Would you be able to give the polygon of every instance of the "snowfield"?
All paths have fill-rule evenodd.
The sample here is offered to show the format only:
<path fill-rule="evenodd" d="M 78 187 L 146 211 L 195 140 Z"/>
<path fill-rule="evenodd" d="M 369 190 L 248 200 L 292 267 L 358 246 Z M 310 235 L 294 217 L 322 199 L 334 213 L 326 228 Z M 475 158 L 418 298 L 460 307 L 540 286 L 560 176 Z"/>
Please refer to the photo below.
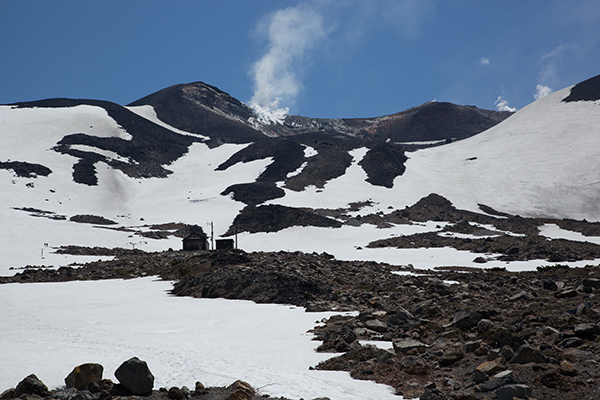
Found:
<path fill-rule="evenodd" d="M 104 377 L 117 381 L 113 374 L 122 362 L 134 356 L 146 361 L 155 378 L 155 388 L 187 385 L 192 389 L 197 380 L 208 386 L 226 386 L 238 379 L 245 380 L 264 394 L 309 399 L 326 396 L 333 400 L 398 399 L 389 387 L 371 382 L 354 380 L 345 372 L 315 371 L 308 368 L 333 355 L 314 352 L 320 342 L 312 341 L 308 332 L 319 321 L 334 313 L 306 313 L 303 308 L 219 299 L 199 299 L 169 296 L 170 282 L 143 278 L 131 280 L 117 280 L 40 284 L 7 284 L 0 287 L 0 306 L 2 310 L 0 321 L 0 352 L 6 361 L 0 369 L 0 389 L 12 388 L 27 375 L 34 373 L 51 388 L 64 385 L 64 379 L 75 366 L 91 361 L 104 365 Z"/>

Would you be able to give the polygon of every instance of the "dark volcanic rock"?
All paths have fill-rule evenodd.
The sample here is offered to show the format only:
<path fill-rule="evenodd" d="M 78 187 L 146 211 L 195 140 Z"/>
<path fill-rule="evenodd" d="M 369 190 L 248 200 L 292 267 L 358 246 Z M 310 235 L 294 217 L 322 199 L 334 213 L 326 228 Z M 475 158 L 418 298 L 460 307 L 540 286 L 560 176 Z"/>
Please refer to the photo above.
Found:
<path fill-rule="evenodd" d="M 407 159 L 404 153 L 404 149 L 400 146 L 392 143 L 379 143 L 372 147 L 365 155 L 359 163 L 368 176 L 367 181 L 374 185 L 392 188 L 394 179 L 404 173 L 405 169 L 404 163 Z"/>
<path fill-rule="evenodd" d="M 136 395 L 145 395 L 151 392 L 154 384 L 154 377 L 148 367 L 146 362 L 141 360 L 137 357 L 133 357 L 122 364 L 115 372 L 115 376 L 123 386 L 132 393 Z"/>
<path fill-rule="evenodd" d="M 112 225 L 117 224 L 117 222 L 107 219 L 101 216 L 91 215 L 78 215 L 72 216 L 69 220 L 73 222 L 92 224 L 101 225 Z"/>
<path fill-rule="evenodd" d="M 244 203 L 248 205 L 257 205 L 268 200 L 284 197 L 286 192 L 274 183 L 270 182 L 254 182 L 252 183 L 238 184 L 232 185 L 225 189 L 220 195 L 226 195 L 233 194 L 233 199 Z"/>
<path fill-rule="evenodd" d="M 46 176 L 52 173 L 52 170 L 40 164 L 16 161 L 10 161 L 8 162 L 0 162 L 0 169 L 13 170 L 16 175 L 20 177 L 36 177 L 37 175 Z"/>
<path fill-rule="evenodd" d="M 272 158 L 274 162 L 270 163 L 257 179 L 257 181 L 270 182 L 284 181 L 289 173 L 295 171 L 301 166 L 305 159 L 304 152 L 304 146 L 292 140 L 275 138 L 273 139 L 264 139 L 251 144 L 235 153 L 227 160 L 218 166 L 215 170 L 225 170 L 238 163 L 245 163 L 267 158 Z"/>
<path fill-rule="evenodd" d="M 590 101 L 600 100 L 600 75 L 599 75 L 579 83 L 572 87 L 571 91 L 569 95 L 563 99 L 563 102 Z"/>
<path fill-rule="evenodd" d="M 231 236 L 236 232 L 248 232 L 252 233 L 261 232 L 275 232 L 293 226 L 341 227 L 342 223 L 333 219 L 319 215 L 311 211 L 279 205 L 264 205 L 256 207 L 247 207 L 240 212 L 229 229 L 224 236 Z"/>

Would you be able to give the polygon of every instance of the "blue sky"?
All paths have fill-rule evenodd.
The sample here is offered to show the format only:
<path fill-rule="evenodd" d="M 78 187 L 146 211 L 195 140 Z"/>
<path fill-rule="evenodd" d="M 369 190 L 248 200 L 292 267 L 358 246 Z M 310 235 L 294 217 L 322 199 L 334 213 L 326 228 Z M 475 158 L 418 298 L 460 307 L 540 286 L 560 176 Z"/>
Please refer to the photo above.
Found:
<path fill-rule="evenodd" d="M 0 104 L 55 97 L 92 98 L 126 104 L 170 85 L 198 81 L 212 84 L 242 101 L 267 109 L 288 108 L 290 113 L 313 117 L 369 117 L 394 113 L 433 100 L 472 105 L 491 110 L 500 107 L 523 108 L 538 96 L 576 83 L 600 73 L 600 3 L 596 0 L 502 0 L 311 0 L 303 1 L 269 0 L 169 1 L 135 0 L 72 1 L 23 0 L 0 2 Z"/>

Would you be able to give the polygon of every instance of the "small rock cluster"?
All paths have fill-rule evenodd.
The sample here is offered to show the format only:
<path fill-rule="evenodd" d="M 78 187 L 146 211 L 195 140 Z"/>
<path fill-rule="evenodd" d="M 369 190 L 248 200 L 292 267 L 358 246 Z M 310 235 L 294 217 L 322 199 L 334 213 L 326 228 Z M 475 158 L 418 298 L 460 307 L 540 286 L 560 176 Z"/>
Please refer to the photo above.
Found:
<path fill-rule="evenodd" d="M 95 363 L 88 363 L 77 366 L 65 379 L 65 387 L 51 390 L 34 374 L 27 376 L 16 387 L 6 390 L 0 394 L 0 399 L 5 400 L 13 399 L 28 400 L 50 399 L 55 400 L 108 400 L 117 398 L 134 400 L 142 397 L 153 400 L 255 400 L 269 396 L 258 396 L 254 388 L 246 382 L 239 380 L 226 387 L 206 387 L 200 382 L 196 382 L 193 391 L 185 386 L 181 387 L 162 388 L 153 391 L 154 378 L 146 362 L 134 357 L 122 364 L 114 373 L 120 383 L 114 383 L 108 379 L 103 379 L 103 366 Z"/>

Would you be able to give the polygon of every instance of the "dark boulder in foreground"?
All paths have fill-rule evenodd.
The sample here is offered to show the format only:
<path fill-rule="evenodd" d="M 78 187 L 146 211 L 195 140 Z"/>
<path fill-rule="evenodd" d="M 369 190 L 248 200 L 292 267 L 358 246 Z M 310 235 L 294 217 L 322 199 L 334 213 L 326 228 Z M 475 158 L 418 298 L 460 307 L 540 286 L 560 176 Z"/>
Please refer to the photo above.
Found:
<path fill-rule="evenodd" d="M 146 395 L 152 391 L 154 384 L 154 377 L 150 371 L 146 362 L 136 357 L 134 357 L 124 362 L 115 372 L 115 376 L 123 386 L 133 394 L 138 395 Z"/>

